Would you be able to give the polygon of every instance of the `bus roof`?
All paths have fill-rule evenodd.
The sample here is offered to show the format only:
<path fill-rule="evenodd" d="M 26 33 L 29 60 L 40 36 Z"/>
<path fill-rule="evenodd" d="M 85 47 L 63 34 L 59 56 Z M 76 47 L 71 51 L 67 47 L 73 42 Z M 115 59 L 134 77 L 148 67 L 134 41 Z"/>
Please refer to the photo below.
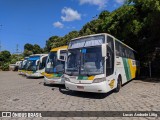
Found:
<path fill-rule="evenodd" d="M 113 36 L 107 33 L 100 33 L 96 34 L 93 34 L 79 37 L 72 39 L 71 40 L 71 41 L 83 38 L 91 37 L 99 35 L 107 35 L 113 38 L 117 41 L 124 45 L 130 49 L 136 52 L 135 50 L 124 43 L 119 40 Z"/>
<path fill-rule="evenodd" d="M 33 54 L 28 57 L 35 56 L 45 56 L 49 54 Z"/>
<path fill-rule="evenodd" d="M 59 47 L 51 49 L 51 52 L 55 52 L 59 50 L 60 49 L 67 49 L 69 47 L 67 46 L 63 46 Z"/>

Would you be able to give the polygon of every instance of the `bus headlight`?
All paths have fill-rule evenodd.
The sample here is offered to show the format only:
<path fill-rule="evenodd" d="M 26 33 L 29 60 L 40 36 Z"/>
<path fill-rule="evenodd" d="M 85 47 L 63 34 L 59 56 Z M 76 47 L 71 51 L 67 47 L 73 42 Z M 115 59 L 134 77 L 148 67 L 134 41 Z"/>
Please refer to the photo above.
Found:
<path fill-rule="evenodd" d="M 70 79 L 65 77 L 64 76 L 64 80 L 70 82 Z"/>
<path fill-rule="evenodd" d="M 93 83 L 100 83 L 101 82 L 106 81 L 106 78 L 104 77 L 102 78 L 97 78 L 93 80 Z"/>

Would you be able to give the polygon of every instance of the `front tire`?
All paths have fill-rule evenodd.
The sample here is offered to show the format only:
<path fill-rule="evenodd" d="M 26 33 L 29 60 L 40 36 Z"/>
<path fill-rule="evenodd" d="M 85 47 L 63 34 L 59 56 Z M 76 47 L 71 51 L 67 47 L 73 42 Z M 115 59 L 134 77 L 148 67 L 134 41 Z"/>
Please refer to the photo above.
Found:
<path fill-rule="evenodd" d="M 44 82 L 44 84 L 42 85 L 46 86 L 48 85 Z"/>
<path fill-rule="evenodd" d="M 122 83 L 120 75 L 117 80 L 117 87 L 115 88 L 115 92 L 117 92 L 117 94 L 120 90 L 122 86 Z"/>

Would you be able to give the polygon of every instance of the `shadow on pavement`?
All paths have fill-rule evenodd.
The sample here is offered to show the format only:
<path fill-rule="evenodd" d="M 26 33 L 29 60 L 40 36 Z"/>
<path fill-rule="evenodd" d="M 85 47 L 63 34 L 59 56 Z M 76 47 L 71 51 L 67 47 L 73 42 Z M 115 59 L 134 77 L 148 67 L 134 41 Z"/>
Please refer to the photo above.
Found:
<path fill-rule="evenodd" d="M 143 77 L 138 78 L 141 80 L 139 81 L 147 82 L 156 83 L 160 83 L 160 78 L 153 78 Z"/>
<path fill-rule="evenodd" d="M 26 79 L 43 79 L 45 77 L 26 77 L 25 75 Z"/>
<path fill-rule="evenodd" d="M 47 84 L 43 86 L 55 88 L 60 88 L 65 89 L 65 85 L 55 84 Z"/>
<path fill-rule="evenodd" d="M 86 98 L 99 99 L 103 99 L 113 93 L 113 91 L 111 91 L 107 93 L 95 93 L 87 92 L 75 91 L 71 91 L 64 88 L 63 90 L 63 88 L 59 88 L 59 91 L 63 94 L 73 96 Z"/>

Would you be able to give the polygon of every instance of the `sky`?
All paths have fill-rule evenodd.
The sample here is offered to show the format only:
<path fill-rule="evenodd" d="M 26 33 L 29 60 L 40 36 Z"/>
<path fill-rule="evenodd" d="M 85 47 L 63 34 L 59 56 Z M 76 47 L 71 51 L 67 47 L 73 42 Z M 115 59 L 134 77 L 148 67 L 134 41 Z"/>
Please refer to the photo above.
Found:
<path fill-rule="evenodd" d="M 123 4 L 124 0 L 0 0 L 0 39 L 1 51 L 3 50 L 7 50 L 11 52 L 11 53 L 15 53 L 17 44 L 18 44 L 19 52 L 23 52 L 24 48 L 24 45 L 27 43 L 40 45 L 41 48 L 45 47 L 46 40 L 50 37 L 55 35 L 59 36 L 63 36 L 72 31 L 75 30 L 79 31 L 86 23 L 92 20 L 95 16 L 100 14 L 103 10 L 107 10 L 111 12 L 119 7 Z"/>

